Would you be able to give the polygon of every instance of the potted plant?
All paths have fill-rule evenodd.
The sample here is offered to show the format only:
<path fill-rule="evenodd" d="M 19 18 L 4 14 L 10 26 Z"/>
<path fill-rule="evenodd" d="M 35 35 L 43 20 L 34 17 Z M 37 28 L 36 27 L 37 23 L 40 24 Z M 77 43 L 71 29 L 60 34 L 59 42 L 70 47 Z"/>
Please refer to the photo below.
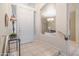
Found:
<path fill-rule="evenodd" d="M 16 38 L 17 36 L 17 34 L 15 33 L 13 33 L 9 35 L 10 38 L 13 39 L 11 38 Z"/>

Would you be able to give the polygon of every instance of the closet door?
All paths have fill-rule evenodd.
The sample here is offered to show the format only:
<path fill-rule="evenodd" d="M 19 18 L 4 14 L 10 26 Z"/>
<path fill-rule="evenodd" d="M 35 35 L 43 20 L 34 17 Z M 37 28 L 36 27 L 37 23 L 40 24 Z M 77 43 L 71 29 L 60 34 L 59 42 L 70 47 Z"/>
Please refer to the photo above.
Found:
<path fill-rule="evenodd" d="M 18 36 L 21 40 L 21 43 L 25 43 L 32 42 L 34 37 L 34 11 L 27 8 L 21 6 L 17 6 L 16 11 L 17 9 L 17 32 Z"/>

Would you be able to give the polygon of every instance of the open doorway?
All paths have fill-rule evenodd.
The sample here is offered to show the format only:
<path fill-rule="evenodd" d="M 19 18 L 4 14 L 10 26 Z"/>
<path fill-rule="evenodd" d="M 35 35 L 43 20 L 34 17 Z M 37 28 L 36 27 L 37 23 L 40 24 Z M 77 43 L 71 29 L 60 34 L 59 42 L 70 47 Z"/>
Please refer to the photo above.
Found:
<path fill-rule="evenodd" d="M 41 18 L 42 30 L 42 34 L 51 33 L 55 33 L 56 31 L 56 4 L 45 4 L 41 10 Z"/>

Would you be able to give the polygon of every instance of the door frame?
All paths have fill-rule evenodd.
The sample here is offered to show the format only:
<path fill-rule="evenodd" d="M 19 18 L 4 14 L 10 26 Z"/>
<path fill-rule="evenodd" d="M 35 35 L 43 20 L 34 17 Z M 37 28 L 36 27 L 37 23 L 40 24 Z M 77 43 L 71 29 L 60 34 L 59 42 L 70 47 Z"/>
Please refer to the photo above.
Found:
<path fill-rule="evenodd" d="M 70 11 L 69 4 L 71 3 L 68 3 L 67 6 L 67 30 L 68 34 L 67 32 L 68 36 L 68 39 L 71 40 L 70 38 L 71 36 L 70 23 L 71 22 L 70 17 L 70 13 L 69 9 Z M 77 38 L 77 30 L 78 30 L 77 27 L 77 13 L 79 14 L 79 11 L 78 13 L 77 11 L 78 5 L 76 3 L 76 7 L 74 11 L 75 11 L 75 43 L 79 43 L 79 39 L 78 41 L 79 38 Z M 78 32 L 79 32 L 79 31 L 78 31 Z"/>

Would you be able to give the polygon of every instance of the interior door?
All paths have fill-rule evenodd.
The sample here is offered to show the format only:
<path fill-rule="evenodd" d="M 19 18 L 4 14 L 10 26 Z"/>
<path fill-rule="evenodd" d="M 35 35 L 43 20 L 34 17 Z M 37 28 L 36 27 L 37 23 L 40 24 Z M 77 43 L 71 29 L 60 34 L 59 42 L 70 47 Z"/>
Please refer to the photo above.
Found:
<path fill-rule="evenodd" d="M 17 13 L 16 11 L 17 15 L 17 32 L 18 36 L 21 40 L 21 43 L 27 43 L 32 41 L 34 37 L 34 11 L 27 8 L 21 6 L 17 6 Z"/>

